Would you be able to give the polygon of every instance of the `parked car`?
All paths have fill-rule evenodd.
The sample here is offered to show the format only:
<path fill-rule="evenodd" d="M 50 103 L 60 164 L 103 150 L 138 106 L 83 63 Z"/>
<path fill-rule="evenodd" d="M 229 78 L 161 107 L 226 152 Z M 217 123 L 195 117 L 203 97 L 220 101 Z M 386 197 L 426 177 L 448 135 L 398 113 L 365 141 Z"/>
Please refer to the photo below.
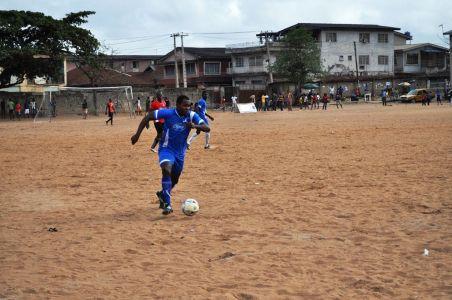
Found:
<path fill-rule="evenodd" d="M 413 90 L 412 90 L 407 94 L 400 96 L 401 103 L 402 102 L 421 102 L 424 94 L 428 94 L 428 90 L 426 89 L 415 89 Z"/>

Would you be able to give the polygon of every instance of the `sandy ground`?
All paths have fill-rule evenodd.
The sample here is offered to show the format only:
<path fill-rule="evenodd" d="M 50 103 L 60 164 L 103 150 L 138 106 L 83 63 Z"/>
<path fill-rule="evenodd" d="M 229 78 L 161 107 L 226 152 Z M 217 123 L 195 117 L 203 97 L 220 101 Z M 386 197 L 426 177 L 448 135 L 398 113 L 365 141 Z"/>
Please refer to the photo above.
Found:
<path fill-rule="evenodd" d="M 179 184 L 173 192 L 173 200 L 178 209 L 183 198 L 195 198 L 200 202 L 201 212 L 193 217 L 184 216 L 179 209 L 166 218 L 160 214 L 154 192 L 160 188 L 160 173 L 156 155 L 148 150 L 155 131 L 144 131 L 138 145 L 130 146 L 130 138 L 140 120 L 120 116 L 113 127 L 105 126 L 104 119 L 92 117 L 85 121 L 75 117 L 57 118 L 54 123 L 0 122 L 0 299 L 148 299 L 152 298 L 279 299 L 364 299 L 368 298 L 452 299 L 452 106 L 397 105 L 385 107 L 369 104 L 345 105 L 343 110 L 276 112 L 243 115 L 214 112 L 212 139 L 213 149 L 203 150 L 203 137 L 197 140 L 187 155 L 184 173 Z M 425 248 L 429 249 L 429 256 L 422 256 Z"/>

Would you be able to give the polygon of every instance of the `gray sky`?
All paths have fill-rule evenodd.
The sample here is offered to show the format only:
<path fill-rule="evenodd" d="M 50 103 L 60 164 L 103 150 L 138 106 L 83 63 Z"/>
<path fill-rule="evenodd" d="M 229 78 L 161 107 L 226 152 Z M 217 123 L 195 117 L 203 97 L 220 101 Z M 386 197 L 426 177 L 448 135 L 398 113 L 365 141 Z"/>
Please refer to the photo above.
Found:
<path fill-rule="evenodd" d="M 429 42 L 446 47 L 440 24 L 444 25 L 444 31 L 452 30 L 452 0 L 444 0 L 308 0 L 178 0 L 71 0 L 0 0 L 0 10 L 26 10 L 42 12 L 55 18 L 63 18 L 66 13 L 92 9 L 96 14 L 88 18 L 89 22 L 84 27 L 90 30 L 102 43 L 107 45 L 116 54 L 165 54 L 173 48 L 173 41 L 169 34 L 175 32 L 185 32 L 190 34 L 184 40 L 184 45 L 190 47 L 223 47 L 228 44 L 256 41 L 255 34 L 261 31 L 277 31 L 300 22 L 329 23 L 374 24 L 401 28 L 401 32 L 409 31 L 414 37 L 413 43 Z"/>

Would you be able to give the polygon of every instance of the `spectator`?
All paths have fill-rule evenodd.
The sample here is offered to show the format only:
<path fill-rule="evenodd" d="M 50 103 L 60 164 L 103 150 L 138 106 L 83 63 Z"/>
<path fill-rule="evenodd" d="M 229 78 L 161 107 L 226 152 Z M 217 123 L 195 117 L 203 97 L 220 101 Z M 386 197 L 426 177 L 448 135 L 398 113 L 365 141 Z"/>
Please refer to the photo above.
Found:
<path fill-rule="evenodd" d="M 6 117 L 6 103 L 4 99 L 2 99 L 0 104 L 1 114 L 2 119 L 5 119 Z"/>
<path fill-rule="evenodd" d="M 15 110 L 16 116 L 20 122 L 21 118 L 21 113 L 22 107 L 19 101 L 18 101 L 16 105 L 15 106 Z"/>
<path fill-rule="evenodd" d="M 9 99 L 8 104 L 9 116 L 10 120 L 14 120 L 14 112 L 15 104 L 12 99 Z"/>
<path fill-rule="evenodd" d="M 329 99 L 326 93 L 325 92 L 322 98 L 323 106 L 322 105 L 322 110 L 327 110 L 327 105 L 329 101 Z"/>

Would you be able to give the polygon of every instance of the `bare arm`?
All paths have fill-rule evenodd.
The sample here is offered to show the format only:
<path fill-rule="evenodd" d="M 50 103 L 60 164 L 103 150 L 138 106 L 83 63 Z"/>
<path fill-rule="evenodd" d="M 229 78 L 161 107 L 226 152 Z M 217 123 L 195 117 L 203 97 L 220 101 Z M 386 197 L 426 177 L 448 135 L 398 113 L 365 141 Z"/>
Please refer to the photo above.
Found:
<path fill-rule="evenodd" d="M 207 113 L 204 114 L 213 121 L 214 121 L 214 118 L 210 115 Z"/>
<path fill-rule="evenodd" d="M 198 125 L 195 124 L 191 122 L 187 125 L 191 128 L 205 132 L 210 132 L 210 128 L 207 124 L 203 123 L 202 123 Z"/>
<path fill-rule="evenodd" d="M 136 133 L 131 137 L 131 142 L 133 146 L 138 140 L 144 128 L 149 122 L 151 120 L 155 120 L 154 115 L 153 113 L 149 113 L 145 115 L 138 126 Z"/>

